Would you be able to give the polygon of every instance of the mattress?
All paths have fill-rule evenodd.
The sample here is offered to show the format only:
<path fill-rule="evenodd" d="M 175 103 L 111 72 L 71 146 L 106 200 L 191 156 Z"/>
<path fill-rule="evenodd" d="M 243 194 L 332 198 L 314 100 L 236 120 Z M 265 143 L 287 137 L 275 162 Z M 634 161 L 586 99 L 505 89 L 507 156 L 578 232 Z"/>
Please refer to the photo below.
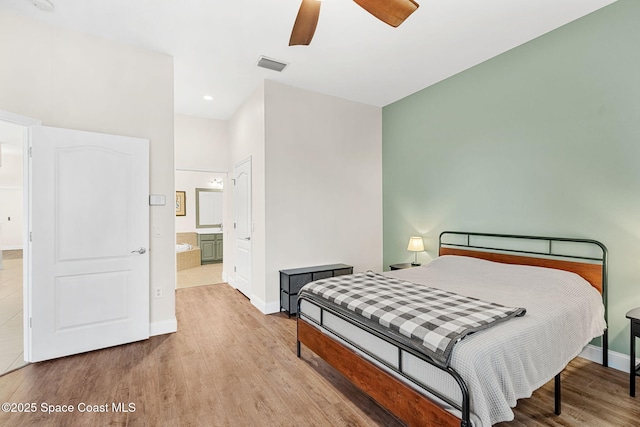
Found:
<path fill-rule="evenodd" d="M 526 315 L 469 335 L 455 345 L 451 353 L 450 366 L 457 371 L 466 383 L 471 395 L 470 407 L 475 425 L 489 426 L 498 422 L 512 420 L 514 416 L 512 409 L 520 398 L 530 397 L 533 392 L 560 372 L 594 338 L 601 335 L 606 327 L 602 299 L 598 291 L 578 275 L 564 271 L 538 267 L 502 264 L 473 258 L 454 256 L 443 256 L 425 266 L 387 272 L 386 275 L 411 282 L 418 286 L 425 285 L 507 306 L 526 308 Z M 401 364 L 406 375 L 416 382 L 426 384 L 436 389 L 438 393 L 457 401 L 461 400 L 459 388 L 452 379 L 417 357 L 403 353 L 401 362 L 391 345 L 325 312 L 323 316 L 323 323 L 362 348 L 369 350 L 386 364 L 393 367 Z M 320 308 L 303 300 L 300 316 L 318 321 Z"/>

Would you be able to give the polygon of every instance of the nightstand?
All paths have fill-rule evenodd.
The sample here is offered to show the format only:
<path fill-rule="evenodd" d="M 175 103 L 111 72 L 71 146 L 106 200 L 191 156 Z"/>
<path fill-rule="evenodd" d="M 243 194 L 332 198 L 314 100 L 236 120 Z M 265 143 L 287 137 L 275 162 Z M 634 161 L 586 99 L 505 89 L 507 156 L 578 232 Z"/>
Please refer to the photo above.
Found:
<path fill-rule="evenodd" d="M 626 313 L 626 317 L 630 320 L 630 396 L 635 397 L 635 377 L 640 375 L 640 364 L 636 366 L 635 364 L 636 354 L 636 350 L 635 339 L 640 337 L 640 307 L 631 310 Z"/>
<path fill-rule="evenodd" d="M 410 268 L 414 266 L 410 263 L 400 263 L 396 264 L 393 264 L 389 266 L 391 271 L 396 270 Z"/>

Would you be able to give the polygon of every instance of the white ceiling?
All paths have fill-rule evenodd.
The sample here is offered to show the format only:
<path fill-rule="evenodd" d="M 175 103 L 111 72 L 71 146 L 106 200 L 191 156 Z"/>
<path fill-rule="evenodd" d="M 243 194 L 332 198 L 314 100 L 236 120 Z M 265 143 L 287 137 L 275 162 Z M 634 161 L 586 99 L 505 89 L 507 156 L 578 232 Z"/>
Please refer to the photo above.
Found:
<path fill-rule="evenodd" d="M 311 46 L 288 46 L 289 37 L 301 0 L 51 0 L 56 6 L 54 12 L 44 12 L 34 7 L 29 0 L 0 0 L 0 8 L 36 18 L 54 24 L 164 53 L 174 57 L 175 75 L 175 109 L 176 113 L 227 120 L 265 78 L 294 86 L 377 106 L 384 106 L 607 5 L 616 0 L 417 0 L 421 7 L 399 27 L 393 28 L 379 21 L 351 0 L 325 0 L 322 4 L 319 23 Z M 282 74 L 255 66 L 261 55 L 288 63 Z M 205 94 L 213 95 L 213 101 L 202 100 Z"/>

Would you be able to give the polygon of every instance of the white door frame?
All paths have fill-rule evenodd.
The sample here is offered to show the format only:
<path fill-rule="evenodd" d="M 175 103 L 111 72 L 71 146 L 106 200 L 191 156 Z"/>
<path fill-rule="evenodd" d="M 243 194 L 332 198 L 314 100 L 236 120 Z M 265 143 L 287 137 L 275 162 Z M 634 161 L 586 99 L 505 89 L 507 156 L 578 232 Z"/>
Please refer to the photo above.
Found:
<path fill-rule="evenodd" d="M 0 110 L 0 120 L 20 125 L 25 127 L 23 134 L 23 341 L 24 361 L 28 362 L 31 358 L 29 318 L 30 314 L 29 298 L 31 285 L 31 261 L 29 241 L 29 231 L 31 223 L 30 207 L 31 203 L 31 173 L 29 155 L 29 126 L 34 125 L 41 125 L 43 121 L 2 110 Z"/>

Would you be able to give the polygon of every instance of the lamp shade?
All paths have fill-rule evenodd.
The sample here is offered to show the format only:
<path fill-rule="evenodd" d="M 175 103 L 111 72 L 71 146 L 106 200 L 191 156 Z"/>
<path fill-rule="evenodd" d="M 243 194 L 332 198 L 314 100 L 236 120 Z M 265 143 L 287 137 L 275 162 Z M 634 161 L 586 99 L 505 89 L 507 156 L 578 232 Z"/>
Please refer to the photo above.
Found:
<path fill-rule="evenodd" d="M 409 251 L 420 252 L 425 250 L 423 241 L 422 237 L 410 237 L 409 243 L 407 249 Z"/>

